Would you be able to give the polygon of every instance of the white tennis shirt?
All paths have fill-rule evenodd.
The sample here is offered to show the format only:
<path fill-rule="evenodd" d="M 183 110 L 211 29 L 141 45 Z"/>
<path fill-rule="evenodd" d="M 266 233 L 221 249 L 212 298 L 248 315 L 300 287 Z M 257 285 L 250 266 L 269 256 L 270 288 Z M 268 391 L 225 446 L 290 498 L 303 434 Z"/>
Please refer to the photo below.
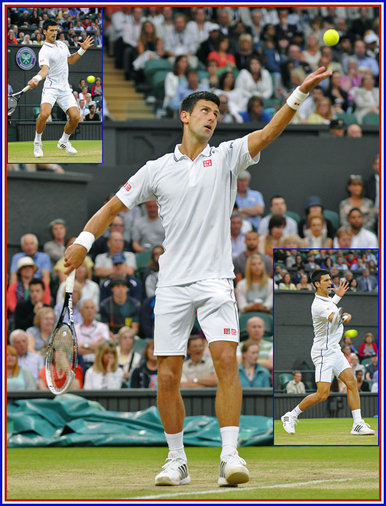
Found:
<path fill-rule="evenodd" d="M 317 348 L 326 350 L 333 348 L 340 348 L 339 344 L 343 333 L 344 328 L 342 323 L 335 324 L 328 321 L 328 316 L 332 313 L 338 313 L 338 306 L 332 301 L 332 298 L 315 295 L 315 297 L 311 307 L 311 311 L 314 331 L 314 342 L 313 349 Z"/>
<path fill-rule="evenodd" d="M 45 42 L 39 52 L 39 65 L 41 68 L 44 64 L 49 67 L 49 73 L 44 82 L 44 89 L 48 89 L 50 88 L 62 90 L 68 90 L 70 89 L 68 81 L 69 70 L 67 58 L 71 55 L 67 45 L 60 41 L 56 41 L 56 43 L 52 44 Z"/>
<path fill-rule="evenodd" d="M 115 195 L 130 209 L 145 201 L 156 199 L 159 209 L 159 213 L 165 232 L 164 247 L 165 251 L 159 260 L 160 268 L 158 282 L 159 287 L 187 284 L 201 280 L 217 278 L 234 278 L 231 252 L 230 219 L 237 191 L 237 176 L 250 165 L 259 162 L 260 153 L 253 160 L 249 154 L 247 136 L 236 140 L 224 142 L 215 148 L 208 145 L 193 161 L 181 153 L 178 144 L 173 152 L 165 155 L 156 160 L 147 162 Z"/>

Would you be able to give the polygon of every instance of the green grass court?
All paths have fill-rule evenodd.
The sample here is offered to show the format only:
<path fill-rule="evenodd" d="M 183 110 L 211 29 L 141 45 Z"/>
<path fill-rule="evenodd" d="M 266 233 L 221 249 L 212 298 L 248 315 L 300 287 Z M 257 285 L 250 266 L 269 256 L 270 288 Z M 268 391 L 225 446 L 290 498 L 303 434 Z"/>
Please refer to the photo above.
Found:
<path fill-rule="evenodd" d="M 221 488 L 217 486 L 220 448 L 187 447 L 191 480 L 189 485 L 177 487 L 154 487 L 154 476 L 159 472 L 167 452 L 167 448 L 141 447 L 120 447 L 116 448 L 58 448 L 10 449 L 7 453 L 7 499 L 36 500 L 74 500 L 78 499 L 93 500 L 125 499 L 184 500 L 240 500 L 244 499 L 275 500 L 317 499 L 376 500 L 379 496 L 379 447 L 348 447 L 344 448 L 320 447 L 249 447 L 240 449 L 240 454 L 247 461 L 251 476 L 250 482 L 237 488 Z"/>
<path fill-rule="evenodd" d="M 274 425 L 274 444 L 277 445 L 378 445 L 378 418 L 369 418 L 365 420 L 376 433 L 374 436 L 354 436 L 350 434 L 352 426 L 352 418 L 337 418 L 333 419 L 329 418 L 317 419 L 303 419 L 299 416 L 299 421 L 295 426 L 296 434 L 289 434 L 284 431 L 281 420 L 275 420 Z"/>
<path fill-rule="evenodd" d="M 43 141 L 43 150 L 44 156 L 40 158 L 35 158 L 33 154 L 33 141 L 13 142 L 8 142 L 8 163 L 56 163 L 60 164 L 69 163 L 102 163 L 102 140 L 70 140 L 74 148 L 78 150 L 78 154 L 74 155 L 70 155 L 63 150 L 57 148 L 57 140 L 53 141 Z"/>

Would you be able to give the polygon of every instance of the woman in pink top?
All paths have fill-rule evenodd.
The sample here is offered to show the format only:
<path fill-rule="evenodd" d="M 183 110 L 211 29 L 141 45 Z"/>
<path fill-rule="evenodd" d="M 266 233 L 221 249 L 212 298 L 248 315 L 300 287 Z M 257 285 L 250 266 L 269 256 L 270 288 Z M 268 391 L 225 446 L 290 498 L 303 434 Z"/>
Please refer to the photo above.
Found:
<path fill-rule="evenodd" d="M 235 67 L 236 65 L 235 59 L 234 55 L 229 53 L 229 38 L 226 36 L 220 36 L 217 44 L 216 51 L 212 51 L 208 56 L 207 60 L 213 60 L 217 61 L 220 69 L 228 66 Z"/>

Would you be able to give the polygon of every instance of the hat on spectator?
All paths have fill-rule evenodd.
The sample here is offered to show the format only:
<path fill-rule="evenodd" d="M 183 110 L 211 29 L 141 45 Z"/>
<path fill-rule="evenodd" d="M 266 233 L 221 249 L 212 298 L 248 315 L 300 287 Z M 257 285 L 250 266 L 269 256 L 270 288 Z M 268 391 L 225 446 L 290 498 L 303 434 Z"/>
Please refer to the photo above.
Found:
<path fill-rule="evenodd" d="M 125 263 L 125 256 L 122 254 L 124 253 L 114 253 L 111 258 L 112 262 L 115 266 L 115 264 Z"/>
<path fill-rule="evenodd" d="M 370 32 L 364 37 L 364 41 L 366 44 L 370 44 L 373 43 L 378 42 L 378 38 L 374 32 Z"/>
<path fill-rule="evenodd" d="M 35 272 L 39 269 L 38 268 L 31 257 L 27 256 L 20 258 L 17 263 L 17 267 L 16 272 L 18 273 L 23 267 L 30 266 L 34 268 L 34 272 Z"/>
<path fill-rule="evenodd" d="M 65 226 L 66 224 L 64 220 L 60 218 L 58 218 L 53 220 L 49 223 L 49 227 L 52 228 L 53 226 L 53 225 L 57 224 L 61 224 Z"/>
<path fill-rule="evenodd" d="M 323 208 L 324 207 L 321 200 L 319 196 L 311 196 L 307 199 L 306 206 L 306 212 L 308 211 L 310 207 L 317 206 L 319 206 Z"/>
<path fill-rule="evenodd" d="M 210 32 L 214 31 L 218 31 L 220 30 L 220 26 L 216 23 L 211 23 L 211 25 L 209 27 L 208 31 Z"/>
<path fill-rule="evenodd" d="M 345 122 L 341 119 L 334 119 L 330 121 L 330 129 L 345 129 Z"/>
<path fill-rule="evenodd" d="M 119 286 L 122 285 L 126 286 L 128 285 L 127 280 L 123 277 L 115 277 L 117 278 L 113 278 L 110 285 L 111 288 L 115 286 Z"/>

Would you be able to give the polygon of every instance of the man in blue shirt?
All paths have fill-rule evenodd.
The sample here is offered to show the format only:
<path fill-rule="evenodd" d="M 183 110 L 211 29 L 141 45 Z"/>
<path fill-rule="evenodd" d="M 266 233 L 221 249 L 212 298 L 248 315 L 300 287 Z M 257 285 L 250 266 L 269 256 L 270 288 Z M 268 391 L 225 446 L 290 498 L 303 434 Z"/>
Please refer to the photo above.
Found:
<path fill-rule="evenodd" d="M 9 285 L 17 280 L 17 263 L 19 259 L 25 256 L 31 257 L 38 268 L 33 277 L 42 278 L 48 285 L 50 284 L 51 268 L 51 262 L 48 254 L 38 251 L 38 238 L 33 234 L 24 234 L 21 239 L 21 247 L 23 251 L 15 254 L 12 258 L 10 272 Z"/>
<path fill-rule="evenodd" d="M 249 189 L 249 182 L 251 177 L 249 172 L 245 169 L 238 177 L 236 202 L 239 212 L 243 217 L 245 219 L 251 223 L 255 231 L 257 231 L 261 220 L 261 217 L 264 212 L 265 203 L 262 194 L 258 191 Z"/>
<path fill-rule="evenodd" d="M 169 106 L 173 111 L 178 111 L 181 101 L 187 96 L 194 92 L 203 91 L 209 91 L 208 87 L 199 83 L 198 73 L 192 69 L 187 72 L 187 84 L 183 84 L 179 85 L 176 93 L 172 100 L 170 101 Z"/>

